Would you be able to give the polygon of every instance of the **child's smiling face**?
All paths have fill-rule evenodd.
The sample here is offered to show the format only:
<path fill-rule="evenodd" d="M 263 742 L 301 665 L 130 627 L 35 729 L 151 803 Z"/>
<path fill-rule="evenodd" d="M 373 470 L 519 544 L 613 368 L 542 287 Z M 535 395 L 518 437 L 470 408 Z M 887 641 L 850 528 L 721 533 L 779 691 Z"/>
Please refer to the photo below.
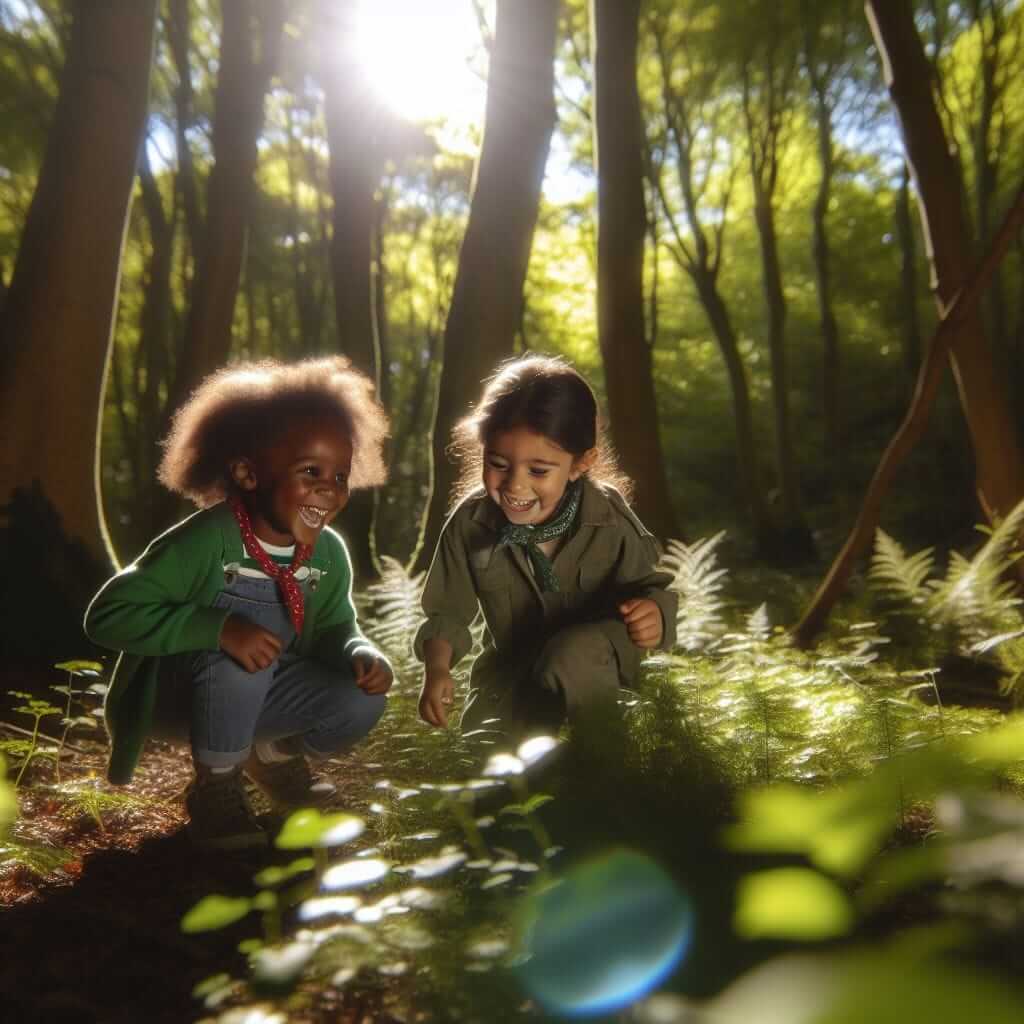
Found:
<path fill-rule="evenodd" d="M 312 418 L 295 423 L 271 446 L 252 459 L 242 459 L 232 464 L 232 476 L 241 490 L 257 537 L 269 544 L 287 546 L 297 543 L 313 546 L 322 530 L 348 503 L 352 455 L 351 438 L 340 422 L 329 418 Z"/>
<path fill-rule="evenodd" d="M 577 457 L 525 426 L 518 426 L 495 434 L 484 445 L 483 466 L 483 484 L 490 498 L 499 506 L 509 522 L 519 525 L 536 525 L 544 522 L 554 514 L 570 482 L 575 480 L 588 468 L 593 452 Z"/>

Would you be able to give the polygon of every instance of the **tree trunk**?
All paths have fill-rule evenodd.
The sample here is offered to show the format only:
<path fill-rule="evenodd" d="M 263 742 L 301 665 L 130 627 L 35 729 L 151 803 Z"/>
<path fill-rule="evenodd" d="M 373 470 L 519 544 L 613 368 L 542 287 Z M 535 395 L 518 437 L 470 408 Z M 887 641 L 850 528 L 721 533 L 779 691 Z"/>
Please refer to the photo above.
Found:
<path fill-rule="evenodd" d="M 189 287 L 193 255 L 198 249 L 201 231 L 201 219 L 195 169 L 187 133 L 192 126 L 194 117 L 193 98 L 190 63 L 191 27 L 189 0 L 169 0 L 166 22 L 168 40 L 178 77 L 178 83 L 174 91 L 176 123 L 175 128 L 177 167 L 176 182 L 181 194 L 187 231 L 186 244 L 182 246 L 182 261 L 184 269 L 183 283 Z"/>
<path fill-rule="evenodd" d="M 703 119 L 691 115 L 695 106 L 698 110 L 715 87 L 712 79 L 703 77 L 697 90 L 689 80 L 682 88 L 673 87 L 671 70 L 673 53 L 687 48 L 675 44 L 664 21 L 657 18 L 651 26 L 661 68 L 663 109 L 668 137 L 676 147 L 676 169 L 690 237 L 682 235 L 661 183 L 661 167 L 655 167 L 652 158 L 648 157 L 655 196 L 659 199 L 674 241 L 667 242 L 680 268 L 690 276 L 719 347 L 730 384 L 736 434 L 737 480 L 759 557 L 767 557 L 778 548 L 776 530 L 769 511 L 758 469 L 748 381 L 730 315 L 717 283 L 722 260 L 733 173 L 731 167 L 725 172 L 730 182 L 720 202 L 720 216 L 712 226 L 703 224 L 699 199 L 707 183 L 708 171 L 697 170 L 705 161 L 693 159 L 698 134 L 710 133 L 704 142 L 713 153 L 719 140 Z M 656 308 L 652 300 L 652 317 Z"/>
<path fill-rule="evenodd" d="M 453 426 L 478 398 L 484 381 L 502 360 L 511 355 L 521 319 L 523 292 L 551 135 L 555 124 L 554 63 L 558 0 L 498 0 L 486 106 L 484 134 L 475 176 L 469 220 L 460 255 L 454 290 L 444 335 L 443 363 L 432 442 L 434 480 L 416 569 L 428 565 L 444 519 L 457 468 L 445 456 Z"/>
<path fill-rule="evenodd" d="M 157 4 L 154 0 L 109 0 L 103 3 L 79 1 L 74 6 L 74 24 L 55 115 L 40 176 L 24 228 L 15 269 L 0 323 L 0 503 L 37 482 L 43 497 L 54 505 L 68 537 L 84 546 L 96 566 L 108 567 L 113 557 L 98 496 L 100 410 L 117 297 L 123 241 L 146 113 Z"/>
<path fill-rule="evenodd" d="M 598 300 L 598 334 L 604 368 L 611 436 L 625 472 L 634 480 L 637 512 L 650 530 L 660 537 L 679 537 L 679 527 L 672 508 L 663 461 L 652 367 L 652 352 L 646 340 L 644 321 L 643 266 L 646 217 L 644 190 L 644 131 L 637 86 L 638 0 L 593 0 L 591 10 L 594 44 L 595 112 L 595 147 L 598 184 L 597 292 Z"/>
<path fill-rule="evenodd" d="M 723 358 L 730 384 L 736 433 L 737 477 L 751 521 L 757 555 L 767 558 L 776 547 L 779 540 L 764 499 L 757 464 L 757 447 L 755 442 L 747 376 L 728 310 L 715 281 L 690 272 Z"/>
<path fill-rule="evenodd" d="M 161 195 L 144 148 L 139 171 L 143 207 L 149 229 L 150 250 L 146 264 L 145 289 L 140 320 L 137 356 L 142 372 L 136 379 L 134 438 L 124 437 L 125 444 L 133 444 L 136 473 L 134 488 L 139 500 L 132 514 L 140 540 L 153 536 L 155 530 L 165 524 L 152 521 L 157 484 L 155 475 L 159 436 L 163 423 L 159 389 L 168 385 L 172 303 L 171 288 L 175 218 L 166 216 Z"/>
<path fill-rule="evenodd" d="M 831 113 L 823 88 L 817 84 L 815 88 L 817 138 L 821 173 L 812 213 L 813 235 L 812 249 L 823 347 L 822 386 L 824 432 L 824 461 L 835 484 L 841 485 L 844 478 L 844 437 L 841 408 L 839 332 L 833 306 L 831 259 L 827 221 L 834 171 L 834 154 Z"/>
<path fill-rule="evenodd" d="M 342 52 L 326 58 L 323 78 L 329 151 L 329 175 L 333 206 L 330 252 L 338 348 L 352 359 L 354 365 L 381 386 L 377 328 L 374 318 L 372 268 L 373 195 L 382 167 L 375 143 L 374 124 L 381 119 L 360 69 L 350 55 Z M 351 554 L 357 579 L 364 580 L 377 576 L 373 543 L 374 494 L 369 491 L 353 493 L 341 525 Z"/>
<path fill-rule="evenodd" d="M 913 9 L 909 0 L 866 0 L 866 12 L 885 66 L 886 80 L 901 123 L 908 160 L 914 172 L 939 312 L 948 308 L 966 281 L 973 244 L 967 220 L 960 169 L 947 143 L 933 93 L 933 77 L 914 23 Z M 975 453 L 978 495 L 989 520 L 1006 515 L 1024 495 L 1024 463 L 1003 380 L 996 371 L 980 313 L 976 309 L 965 320 L 952 343 L 950 360 Z"/>
<path fill-rule="evenodd" d="M 374 102 L 354 60 L 341 56 L 334 58 L 324 74 L 327 132 L 330 155 L 329 172 L 333 209 L 330 253 L 339 349 L 350 357 L 357 368 L 377 380 L 379 372 L 372 298 L 372 256 L 373 196 L 378 178 L 378 157 L 375 151 L 372 124 L 375 118 Z"/>
<path fill-rule="evenodd" d="M 789 66 L 777 68 L 777 39 L 768 49 L 764 71 L 763 95 L 755 101 L 749 66 L 742 67 L 743 107 L 747 130 L 755 218 L 760 247 L 763 291 L 768 314 L 768 332 L 776 463 L 779 482 L 781 531 L 779 545 L 772 559 L 781 564 L 799 564 L 813 560 L 816 554 L 813 538 L 803 516 L 800 487 L 790 421 L 788 363 L 785 334 L 786 308 L 774 215 L 774 201 L 778 172 L 778 157 L 784 105 L 788 97 Z M 754 109 L 757 102 L 762 109 L 758 112 Z"/>
<path fill-rule="evenodd" d="M 264 98 L 275 67 L 284 16 L 283 0 L 222 0 L 221 50 L 216 92 L 212 143 L 214 162 L 207 185 L 206 215 L 201 246 L 196 255 L 196 268 L 184 341 L 167 410 L 172 413 L 205 376 L 225 363 L 230 351 L 235 305 L 239 288 L 258 157 L 257 142 L 262 129 Z"/>
<path fill-rule="evenodd" d="M 863 500 L 856 522 L 848 538 L 793 633 L 794 643 L 803 648 L 809 647 L 823 627 L 832 607 L 841 594 L 857 560 L 863 556 L 875 535 L 883 499 L 900 465 L 923 435 L 927 422 L 927 417 L 939 387 L 945 363 L 965 324 L 975 315 L 982 296 L 1015 237 L 1024 227 L 1024 188 L 1016 199 L 984 260 L 969 275 L 948 308 L 944 311 L 920 368 L 912 400 L 903 421 L 884 452 Z"/>
<path fill-rule="evenodd" d="M 994 206 L 998 195 L 1000 168 L 999 158 L 1003 155 L 1005 130 L 1001 125 L 1006 118 L 997 116 L 1006 75 L 1000 81 L 999 62 L 1006 57 L 1001 51 L 1006 29 L 998 3 L 973 0 L 970 5 L 976 31 L 980 34 L 981 50 L 981 94 L 973 137 L 977 230 L 981 250 L 985 251 L 990 244 L 996 213 Z M 1001 270 L 997 270 L 987 297 L 988 323 L 993 344 L 1004 353 L 1008 342 L 1007 308 Z"/>
<path fill-rule="evenodd" d="M 900 246 L 901 262 L 900 268 L 903 348 L 904 366 L 911 381 L 916 379 L 921 359 L 921 333 L 917 302 L 917 265 L 916 244 L 912 221 L 910 190 L 911 173 L 908 166 L 904 164 L 904 173 L 896 199 L 896 235 Z"/>

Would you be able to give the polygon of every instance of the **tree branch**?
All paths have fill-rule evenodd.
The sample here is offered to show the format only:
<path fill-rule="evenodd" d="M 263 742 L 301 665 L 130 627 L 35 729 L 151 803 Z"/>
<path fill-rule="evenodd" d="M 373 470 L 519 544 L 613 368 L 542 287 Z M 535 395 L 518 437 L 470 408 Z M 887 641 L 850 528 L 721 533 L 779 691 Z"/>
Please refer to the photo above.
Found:
<path fill-rule="evenodd" d="M 964 286 L 945 312 L 935 332 L 927 355 L 920 368 L 914 394 L 905 417 L 883 454 L 863 501 L 859 515 L 848 538 L 792 635 L 797 646 L 805 649 L 811 646 L 824 625 L 831 610 L 847 583 L 855 562 L 869 546 L 878 523 L 882 502 L 899 466 L 923 434 L 927 423 L 927 415 L 935 397 L 952 344 L 963 322 L 975 307 L 1018 232 L 1024 229 L 1024 187 L 1023 185 L 983 261 L 972 271 Z"/>

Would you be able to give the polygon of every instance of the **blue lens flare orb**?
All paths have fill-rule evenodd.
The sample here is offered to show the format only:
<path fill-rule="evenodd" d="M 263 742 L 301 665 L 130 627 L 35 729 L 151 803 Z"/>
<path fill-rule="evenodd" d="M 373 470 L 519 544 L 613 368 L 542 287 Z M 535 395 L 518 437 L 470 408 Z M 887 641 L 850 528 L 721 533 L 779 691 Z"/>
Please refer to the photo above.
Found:
<path fill-rule="evenodd" d="M 567 1016 L 581 1017 L 608 1013 L 633 1003 L 663 982 L 677 967 L 687 951 L 693 931 L 693 911 L 689 900 L 674 880 L 650 856 L 620 848 L 572 868 L 566 875 L 527 896 L 515 973 L 528 993 L 548 1011 Z"/>

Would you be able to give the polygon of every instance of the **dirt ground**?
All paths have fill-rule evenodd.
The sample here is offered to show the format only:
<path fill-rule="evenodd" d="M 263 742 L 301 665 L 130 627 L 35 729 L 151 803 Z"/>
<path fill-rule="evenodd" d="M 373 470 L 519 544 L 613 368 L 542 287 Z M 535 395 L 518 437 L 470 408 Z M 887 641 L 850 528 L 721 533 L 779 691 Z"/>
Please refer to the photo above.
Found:
<path fill-rule="evenodd" d="M 18 841 L 54 844 L 68 851 L 61 870 L 44 879 L 22 867 L 0 866 L 0 1018 L 14 1024 L 183 1024 L 209 1015 L 191 993 L 198 981 L 223 971 L 244 978 L 245 966 L 235 946 L 255 933 L 251 919 L 219 932 L 185 936 L 179 928 L 182 915 L 202 897 L 214 892 L 245 897 L 253 893 L 252 876 L 275 855 L 205 853 L 194 849 L 187 838 L 181 796 L 192 773 L 186 748 L 151 740 L 133 785 L 116 789 L 103 785 L 106 743 L 76 735 L 62 762 L 62 781 L 94 778 L 102 789 L 134 798 L 126 807 L 101 811 L 99 822 L 89 813 L 70 813 L 45 787 L 56 780 L 50 759 L 36 761 L 19 790 L 20 816 L 12 831 Z M 354 991 L 340 1002 L 320 1004 L 288 1021 L 366 1023 L 396 1020 L 380 1008 L 379 993 Z M 357 813 L 371 801 L 373 778 L 356 756 L 329 761 L 325 771 L 339 788 L 339 806 Z M 0 738 L 16 737 L 6 723 L 24 721 L 0 705 Z"/>

